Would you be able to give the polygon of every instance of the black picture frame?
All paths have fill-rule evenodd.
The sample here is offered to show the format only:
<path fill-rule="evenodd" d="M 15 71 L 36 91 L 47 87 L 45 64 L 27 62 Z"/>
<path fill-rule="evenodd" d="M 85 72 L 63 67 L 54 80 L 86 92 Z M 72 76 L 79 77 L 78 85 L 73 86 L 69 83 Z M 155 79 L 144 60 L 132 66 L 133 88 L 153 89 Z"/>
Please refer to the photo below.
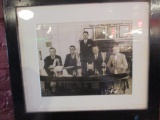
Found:
<path fill-rule="evenodd" d="M 14 108 L 15 120 L 36 120 L 71 119 L 98 119 L 121 120 L 158 120 L 158 116 L 159 100 L 158 101 L 159 93 L 159 86 L 158 81 L 159 81 L 158 77 L 160 65 L 159 63 L 160 59 L 159 39 L 160 39 L 159 31 L 160 23 L 159 21 L 160 17 L 160 12 L 159 14 L 160 9 L 159 7 L 155 7 L 159 2 L 159 0 L 122 0 L 86 0 L 71 0 L 73 1 L 65 0 L 61 1 L 45 0 L 25 0 L 27 1 L 21 0 L 4 0 L 3 2 L 6 33 L 8 52 L 10 71 L 11 83 L 14 106 Z M 115 2 L 145 2 L 149 2 L 150 6 L 150 34 L 149 39 L 150 45 L 149 60 L 149 82 L 148 99 L 149 97 L 148 105 L 148 109 L 144 110 L 127 110 L 105 111 L 95 111 L 67 112 L 57 112 L 51 113 L 53 112 L 33 113 L 26 113 L 25 108 L 24 93 L 22 81 L 22 76 L 21 65 L 18 42 L 17 31 L 16 7 L 35 6 L 47 5 L 68 4 L 91 3 Z"/>

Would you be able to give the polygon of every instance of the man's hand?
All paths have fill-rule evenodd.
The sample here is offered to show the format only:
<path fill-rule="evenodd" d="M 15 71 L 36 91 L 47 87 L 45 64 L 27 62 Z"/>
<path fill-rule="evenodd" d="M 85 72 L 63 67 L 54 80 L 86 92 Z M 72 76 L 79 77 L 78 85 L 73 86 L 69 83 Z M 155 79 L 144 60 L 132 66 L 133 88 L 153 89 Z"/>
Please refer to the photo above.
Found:
<path fill-rule="evenodd" d="M 51 65 L 47 68 L 49 69 L 53 69 L 54 67 L 55 66 Z"/>
<path fill-rule="evenodd" d="M 51 72 L 54 72 L 54 69 L 50 69 Z"/>

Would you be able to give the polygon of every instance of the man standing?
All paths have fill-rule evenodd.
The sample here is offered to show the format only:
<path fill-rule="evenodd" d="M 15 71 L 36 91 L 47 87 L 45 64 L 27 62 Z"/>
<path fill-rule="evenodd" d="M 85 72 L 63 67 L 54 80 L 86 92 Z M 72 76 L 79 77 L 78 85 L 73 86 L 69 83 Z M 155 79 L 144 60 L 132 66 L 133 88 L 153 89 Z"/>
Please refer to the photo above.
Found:
<path fill-rule="evenodd" d="M 65 60 L 64 67 L 71 66 L 77 66 L 77 60 L 75 50 L 76 50 L 75 46 L 71 45 L 69 49 L 70 49 L 70 54 L 67 54 Z"/>
<path fill-rule="evenodd" d="M 92 39 L 88 39 L 89 34 L 88 33 L 87 31 L 84 31 L 83 34 L 84 39 L 80 41 L 80 57 L 82 69 L 82 76 L 86 76 L 87 68 L 87 62 L 90 62 L 90 58 L 93 53 L 92 52 L 92 47 L 94 44 L 93 40 Z"/>
<path fill-rule="evenodd" d="M 94 43 L 92 39 L 88 39 L 89 34 L 88 33 L 87 31 L 84 31 L 83 34 L 84 39 L 80 41 L 80 51 L 81 61 L 84 62 L 88 62 L 89 60 L 89 58 L 92 53 L 92 47 Z"/>
<path fill-rule="evenodd" d="M 48 75 L 49 76 L 53 76 L 54 74 L 54 67 L 59 66 L 63 65 L 62 64 L 61 57 L 57 55 L 56 54 L 56 49 L 52 47 L 49 49 L 50 55 L 45 58 L 44 61 L 44 68 L 46 72 Z"/>

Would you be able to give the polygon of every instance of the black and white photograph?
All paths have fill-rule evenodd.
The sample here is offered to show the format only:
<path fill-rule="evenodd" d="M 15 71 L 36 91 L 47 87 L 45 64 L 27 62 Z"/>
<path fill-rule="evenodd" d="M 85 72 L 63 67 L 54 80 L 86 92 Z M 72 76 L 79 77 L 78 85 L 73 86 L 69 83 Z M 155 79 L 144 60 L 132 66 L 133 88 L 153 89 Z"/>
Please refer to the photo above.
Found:
<path fill-rule="evenodd" d="M 115 39 L 115 32 L 110 28 L 117 28 L 121 27 L 118 23 L 122 22 L 122 21 L 118 22 L 119 21 L 111 22 L 107 21 L 105 22 L 99 22 L 98 21 L 96 25 L 95 22 L 72 23 L 50 24 L 39 24 L 36 26 L 37 38 L 38 50 L 41 49 L 41 53 L 43 58 L 39 60 L 40 72 L 41 89 L 41 93 L 43 97 L 52 96 L 66 96 L 89 95 L 119 95 L 132 94 L 132 38 L 121 39 L 118 35 Z M 123 20 L 123 24 L 123 25 L 130 24 L 132 27 L 132 21 L 127 21 Z M 46 33 L 53 37 L 48 42 L 48 36 L 46 39 Z M 95 32 L 95 39 L 93 39 L 92 34 L 93 29 Z M 111 27 L 107 25 L 114 24 L 117 23 L 117 26 Z M 112 30 L 112 32 L 107 33 L 107 29 Z M 100 32 L 104 35 L 98 37 Z M 105 39 L 104 37 L 108 35 L 110 36 Z M 97 27 L 97 24 L 102 27 Z M 121 31 L 114 31 L 121 33 Z M 50 45 L 46 44 L 50 43 Z"/>
<path fill-rule="evenodd" d="M 44 112 L 67 111 L 110 110 L 122 110 L 145 109 L 147 106 L 148 101 L 147 97 L 148 87 L 148 57 L 149 43 L 148 4 L 146 3 L 137 2 L 130 3 L 105 3 L 83 4 L 74 4 L 32 7 L 17 8 L 17 13 L 19 38 L 20 54 L 24 92 L 26 108 L 26 112 Z"/>

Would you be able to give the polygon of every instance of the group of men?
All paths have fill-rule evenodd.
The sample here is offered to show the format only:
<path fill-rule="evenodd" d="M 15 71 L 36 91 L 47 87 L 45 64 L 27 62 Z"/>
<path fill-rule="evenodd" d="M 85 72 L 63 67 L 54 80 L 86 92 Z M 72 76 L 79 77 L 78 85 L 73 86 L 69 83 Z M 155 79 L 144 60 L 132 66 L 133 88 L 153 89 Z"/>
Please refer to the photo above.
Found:
<path fill-rule="evenodd" d="M 99 48 L 97 45 L 95 45 L 93 40 L 89 39 L 88 38 L 89 35 L 87 31 L 84 31 L 83 33 L 83 37 L 84 39 L 80 41 L 80 53 L 78 56 L 77 53 L 74 51 L 76 51 L 76 47 L 73 45 L 69 46 L 70 54 L 67 54 L 65 60 L 64 67 L 73 66 L 77 66 L 77 62 L 78 62 L 77 56 L 81 57 L 80 58 L 81 65 L 82 69 L 86 69 L 87 65 L 87 63 L 94 63 L 94 66 L 102 66 L 103 61 L 102 56 L 100 53 Z M 54 75 L 54 68 L 57 66 L 62 66 L 62 61 L 60 56 L 56 55 L 56 49 L 52 47 L 49 49 L 50 55 L 45 58 L 44 61 L 44 68 L 49 77 Z M 128 64 L 126 58 L 124 54 L 119 53 L 120 51 L 119 47 L 117 46 L 113 46 L 113 53 L 110 57 L 108 61 L 105 61 L 107 65 L 107 67 L 127 68 L 128 66 Z"/>

